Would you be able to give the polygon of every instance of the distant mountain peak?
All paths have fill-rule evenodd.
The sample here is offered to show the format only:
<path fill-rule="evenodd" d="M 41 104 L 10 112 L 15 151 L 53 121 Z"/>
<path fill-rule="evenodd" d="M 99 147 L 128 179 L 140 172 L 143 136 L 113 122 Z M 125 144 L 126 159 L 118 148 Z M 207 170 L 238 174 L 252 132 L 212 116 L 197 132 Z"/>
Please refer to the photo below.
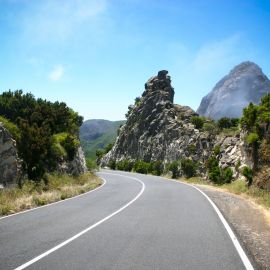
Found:
<path fill-rule="evenodd" d="M 261 68 L 256 64 L 250 61 L 245 61 L 234 67 L 229 74 L 224 77 L 218 82 L 210 93 L 202 99 L 201 103 L 197 111 L 198 114 L 215 119 L 218 119 L 222 117 L 241 117 L 243 108 L 247 106 L 251 102 L 256 104 L 260 102 L 261 97 L 270 92 L 270 82 L 266 75 L 263 73 Z"/>

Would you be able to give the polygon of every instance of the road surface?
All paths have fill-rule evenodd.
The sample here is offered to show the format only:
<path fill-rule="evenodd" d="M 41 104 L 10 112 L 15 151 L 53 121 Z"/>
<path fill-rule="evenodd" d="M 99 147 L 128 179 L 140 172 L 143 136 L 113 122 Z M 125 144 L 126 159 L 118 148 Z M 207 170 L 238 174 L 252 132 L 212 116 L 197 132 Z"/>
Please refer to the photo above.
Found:
<path fill-rule="evenodd" d="M 236 248 L 224 225 L 214 208 L 205 196 L 193 187 L 156 177 L 115 171 L 102 170 L 97 174 L 107 182 L 99 189 L 76 198 L 16 215 L 0 219 L 0 269 L 4 270 L 15 269 L 56 269 L 127 270 L 131 269 L 146 270 L 155 270 L 198 269 L 202 270 L 253 269 L 243 250 Z"/>

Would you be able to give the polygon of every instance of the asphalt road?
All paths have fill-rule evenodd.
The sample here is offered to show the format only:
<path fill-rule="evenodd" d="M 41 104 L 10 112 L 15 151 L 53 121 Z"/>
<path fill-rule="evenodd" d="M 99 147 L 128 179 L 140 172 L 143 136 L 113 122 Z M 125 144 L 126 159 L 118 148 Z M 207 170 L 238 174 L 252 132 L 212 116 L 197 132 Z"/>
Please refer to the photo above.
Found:
<path fill-rule="evenodd" d="M 97 174 L 106 180 L 106 184 L 97 190 L 76 198 L 21 214 L 5 218 L 0 220 L 0 270 L 17 269 L 66 269 L 125 270 L 134 269 L 138 270 L 203 269 L 212 270 L 233 269 L 237 270 L 246 269 L 252 269 L 247 259 L 245 266 L 237 250 L 234 245 L 232 240 L 216 212 L 206 197 L 193 187 L 162 179 L 158 177 L 104 170 Z"/>

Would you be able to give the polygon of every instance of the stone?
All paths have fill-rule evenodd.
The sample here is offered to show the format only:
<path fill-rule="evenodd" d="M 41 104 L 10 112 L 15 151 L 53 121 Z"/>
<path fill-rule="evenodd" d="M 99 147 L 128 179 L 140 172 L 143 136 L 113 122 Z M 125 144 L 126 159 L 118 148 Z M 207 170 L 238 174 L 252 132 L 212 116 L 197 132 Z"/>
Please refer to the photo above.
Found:
<path fill-rule="evenodd" d="M 0 123 L 0 185 L 3 187 L 7 187 L 12 186 L 18 184 L 22 177 L 22 161 L 19 159 L 17 150 L 16 146 L 16 142 L 12 137 L 9 131 L 4 127 L 2 123 Z"/>

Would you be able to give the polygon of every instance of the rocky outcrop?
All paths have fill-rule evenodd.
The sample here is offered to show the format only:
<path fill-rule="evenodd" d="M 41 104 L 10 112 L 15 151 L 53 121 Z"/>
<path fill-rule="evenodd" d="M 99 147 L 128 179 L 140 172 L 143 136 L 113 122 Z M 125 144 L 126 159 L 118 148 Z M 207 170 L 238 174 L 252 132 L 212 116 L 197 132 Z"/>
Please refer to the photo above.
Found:
<path fill-rule="evenodd" d="M 250 102 L 258 104 L 263 96 L 270 92 L 270 82 L 268 78 L 256 64 L 251 62 L 243 62 L 232 70 L 229 74 L 219 81 L 211 92 L 203 98 L 197 112 L 199 114 L 214 119 L 218 119 L 222 117 L 235 117 L 237 118 L 241 116 L 243 108 L 247 106 Z"/>
<path fill-rule="evenodd" d="M 81 145 L 77 150 L 77 151 L 73 160 L 69 161 L 64 159 L 60 160 L 58 164 L 57 171 L 60 173 L 65 173 L 77 176 L 78 175 L 82 174 L 87 172 L 87 169 L 85 157 L 84 153 L 81 147 Z"/>
<path fill-rule="evenodd" d="M 21 161 L 18 157 L 17 149 L 16 146 L 16 142 L 12 137 L 8 130 L 4 127 L 2 123 L 0 121 L 0 184 L 2 187 L 9 186 L 13 185 L 19 182 L 22 176 L 22 172 Z"/>
<path fill-rule="evenodd" d="M 196 129 L 192 122 L 192 118 L 198 115 L 190 107 L 173 104 L 174 90 L 171 85 L 171 80 L 167 71 L 160 71 L 157 76 L 150 78 L 145 85 L 145 90 L 140 98 L 130 109 L 126 124 L 121 127 L 119 135 L 113 148 L 101 161 L 102 166 L 108 165 L 110 161 L 114 161 L 118 162 L 125 159 L 132 161 L 139 160 L 143 160 L 149 162 L 160 160 L 165 164 L 177 160 L 186 159 L 190 159 L 198 164 L 198 173 L 203 176 L 206 176 L 205 162 L 214 154 L 213 150 L 216 145 L 220 150 L 217 157 L 221 168 L 231 167 L 234 173 L 234 177 L 239 177 L 239 172 L 238 168 L 247 164 L 247 157 L 243 154 L 245 145 L 243 138 L 239 134 L 235 136 L 230 136 L 202 130 Z"/>

